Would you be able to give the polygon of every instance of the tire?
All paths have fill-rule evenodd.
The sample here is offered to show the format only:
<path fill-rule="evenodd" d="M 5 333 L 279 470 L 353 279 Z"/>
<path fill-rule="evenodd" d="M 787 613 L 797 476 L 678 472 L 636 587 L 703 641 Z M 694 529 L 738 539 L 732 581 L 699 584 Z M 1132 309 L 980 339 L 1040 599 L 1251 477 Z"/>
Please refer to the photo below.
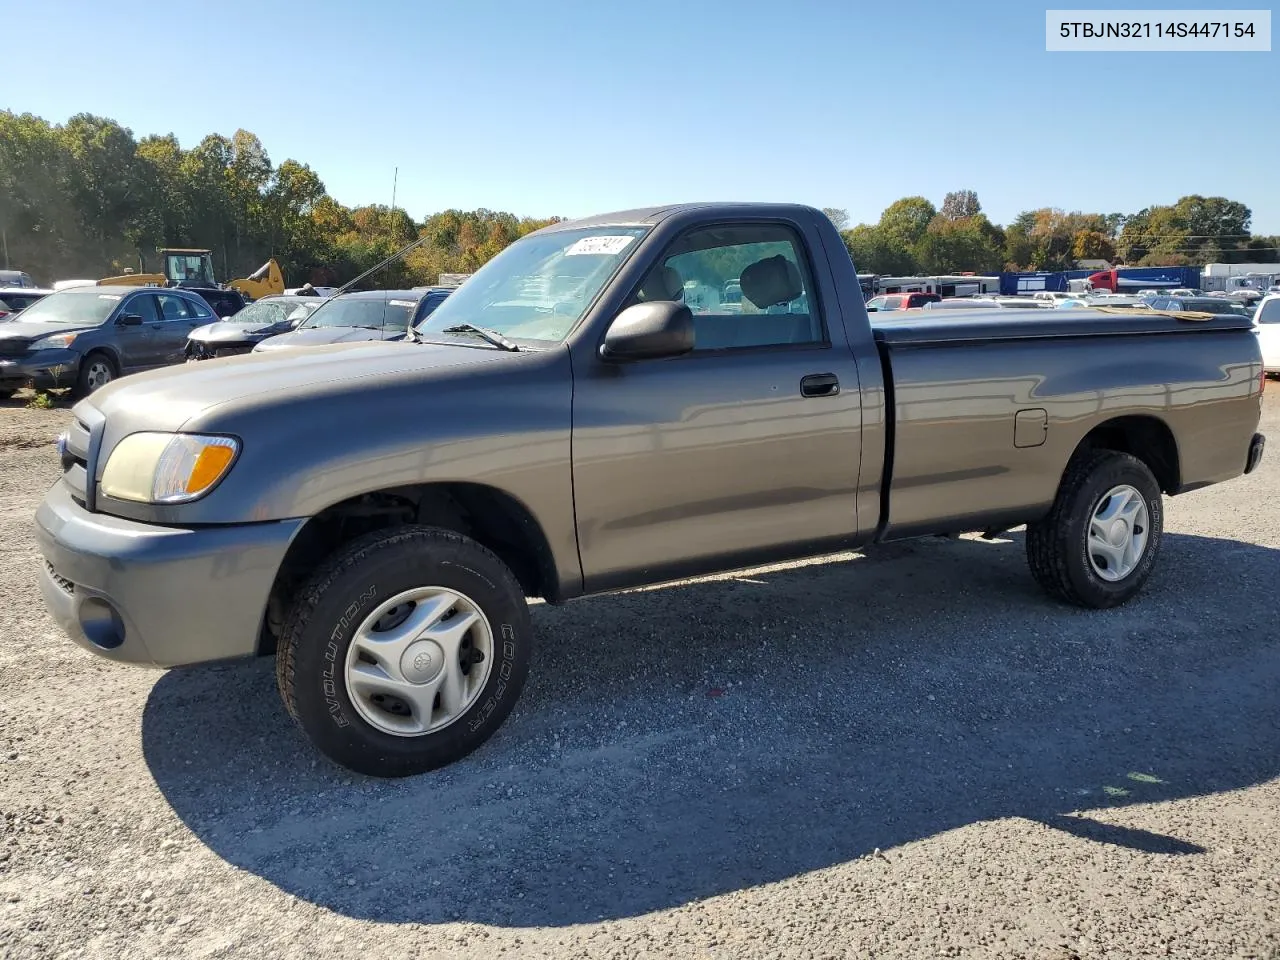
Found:
<path fill-rule="evenodd" d="M 335 763 L 358 773 L 387 778 L 417 775 L 460 760 L 489 739 L 503 723 L 521 694 L 530 662 L 532 631 L 526 597 L 515 577 L 495 554 L 469 538 L 450 530 L 414 525 L 373 532 L 341 548 L 299 589 L 286 620 L 277 655 L 277 681 L 286 709 L 314 745 Z M 456 595 L 461 598 L 446 620 L 429 620 L 433 633 L 423 635 L 407 618 L 398 632 L 396 618 L 409 603 L 398 603 L 388 614 L 381 611 L 411 591 L 440 591 L 415 603 L 407 616 L 413 618 Z M 461 641 L 394 640 L 407 635 L 441 637 L 474 618 Z M 436 663 L 437 683 L 421 682 L 425 675 Z M 469 670 L 487 670 L 483 677 L 460 673 L 470 657 Z M 452 720 L 445 688 L 455 690 Z M 392 624 L 381 632 L 373 631 L 374 624 Z M 458 655 L 451 657 L 449 644 L 457 642 Z M 452 688 L 447 675 L 463 678 Z M 433 723 L 445 725 L 421 732 Z M 423 709 L 413 698 L 429 703 Z"/>
<path fill-rule="evenodd" d="M 81 360 L 75 386 L 75 396 L 81 398 L 89 395 L 117 378 L 119 374 L 115 363 L 109 355 L 101 351 L 92 351 Z"/>
<path fill-rule="evenodd" d="M 1161 490 L 1154 476 L 1143 462 L 1128 454 L 1097 449 L 1079 454 L 1069 463 L 1049 515 L 1027 526 L 1026 542 L 1027 560 L 1034 578 L 1049 595 L 1071 604 L 1094 609 L 1113 608 L 1128 601 L 1141 590 L 1154 568 L 1162 538 L 1163 518 Z M 1094 515 L 1119 503 L 1123 495 L 1138 512 L 1127 524 L 1135 531 L 1141 530 L 1145 538 L 1130 570 L 1124 562 L 1112 566 L 1090 535 Z M 1108 496 L 1113 490 L 1134 490 L 1138 496 L 1122 494 L 1113 499 Z M 1117 520 L 1101 523 L 1100 529 Z"/>
<path fill-rule="evenodd" d="M 17 391 L 15 389 L 7 388 L 0 388 L 0 401 L 11 399 Z"/>

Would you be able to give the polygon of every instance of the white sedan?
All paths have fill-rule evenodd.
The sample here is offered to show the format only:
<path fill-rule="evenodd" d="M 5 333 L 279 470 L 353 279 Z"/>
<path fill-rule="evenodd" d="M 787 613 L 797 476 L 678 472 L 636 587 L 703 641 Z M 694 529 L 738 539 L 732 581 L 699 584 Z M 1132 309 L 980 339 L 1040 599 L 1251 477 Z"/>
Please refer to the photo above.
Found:
<path fill-rule="evenodd" d="M 1255 330 L 1259 337 L 1265 370 L 1269 374 L 1280 374 L 1280 294 L 1270 294 L 1261 301 L 1254 316 Z"/>

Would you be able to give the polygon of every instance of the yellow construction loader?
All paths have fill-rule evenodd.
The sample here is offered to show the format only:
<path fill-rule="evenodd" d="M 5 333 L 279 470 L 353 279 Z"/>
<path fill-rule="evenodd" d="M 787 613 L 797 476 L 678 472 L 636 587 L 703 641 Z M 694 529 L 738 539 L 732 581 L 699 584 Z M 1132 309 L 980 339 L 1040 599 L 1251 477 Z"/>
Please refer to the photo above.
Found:
<path fill-rule="evenodd" d="M 282 294 L 285 288 L 282 270 L 276 260 L 272 258 L 246 278 L 232 280 L 221 286 L 215 280 L 211 250 L 206 249 L 163 248 L 158 250 L 163 263 L 163 273 L 135 272 L 127 268 L 123 274 L 98 280 L 96 285 L 146 285 L 151 286 L 220 287 L 237 290 L 250 300 L 256 300 L 269 295 Z"/>

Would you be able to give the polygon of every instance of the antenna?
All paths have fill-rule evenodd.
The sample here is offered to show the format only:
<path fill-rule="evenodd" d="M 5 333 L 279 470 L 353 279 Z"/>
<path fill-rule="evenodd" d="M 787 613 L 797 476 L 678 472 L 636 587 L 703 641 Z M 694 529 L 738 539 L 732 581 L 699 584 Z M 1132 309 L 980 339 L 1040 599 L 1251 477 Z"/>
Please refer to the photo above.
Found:
<path fill-rule="evenodd" d="M 346 291 L 366 277 L 402 257 L 428 240 L 430 235 L 425 235 L 407 245 L 378 264 L 362 273 L 338 289 L 332 296 L 336 296 Z"/>

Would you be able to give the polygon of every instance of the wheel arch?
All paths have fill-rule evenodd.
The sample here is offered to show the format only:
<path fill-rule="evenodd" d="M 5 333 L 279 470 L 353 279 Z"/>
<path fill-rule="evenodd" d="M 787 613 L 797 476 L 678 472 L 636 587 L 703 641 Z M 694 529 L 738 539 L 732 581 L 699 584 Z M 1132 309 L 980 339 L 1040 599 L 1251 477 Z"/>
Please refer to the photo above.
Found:
<path fill-rule="evenodd" d="M 1174 495 L 1181 489 L 1181 468 L 1177 440 L 1166 422 L 1153 415 L 1128 415 L 1110 419 L 1090 429 L 1076 446 L 1071 459 L 1094 450 L 1109 450 L 1130 454 L 1145 464 L 1150 469 L 1163 493 Z"/>
<path fill-rule="evenodd" d="M 485 484 L 466 482 L 440 482 L 374 489 L 331 504 L 307 520 L 294 537 L 273 580 L 258 646 L 259 655 L 273 654 L 293 593 L 337 548 L 369 532 L 406 523 L 440 527 L 468 536 L 494 552 L 511 570 L 527 596 L 558 602 L 563 598 L 550 543 L 539 521 L 524 503 L 506 491 Z"/>

